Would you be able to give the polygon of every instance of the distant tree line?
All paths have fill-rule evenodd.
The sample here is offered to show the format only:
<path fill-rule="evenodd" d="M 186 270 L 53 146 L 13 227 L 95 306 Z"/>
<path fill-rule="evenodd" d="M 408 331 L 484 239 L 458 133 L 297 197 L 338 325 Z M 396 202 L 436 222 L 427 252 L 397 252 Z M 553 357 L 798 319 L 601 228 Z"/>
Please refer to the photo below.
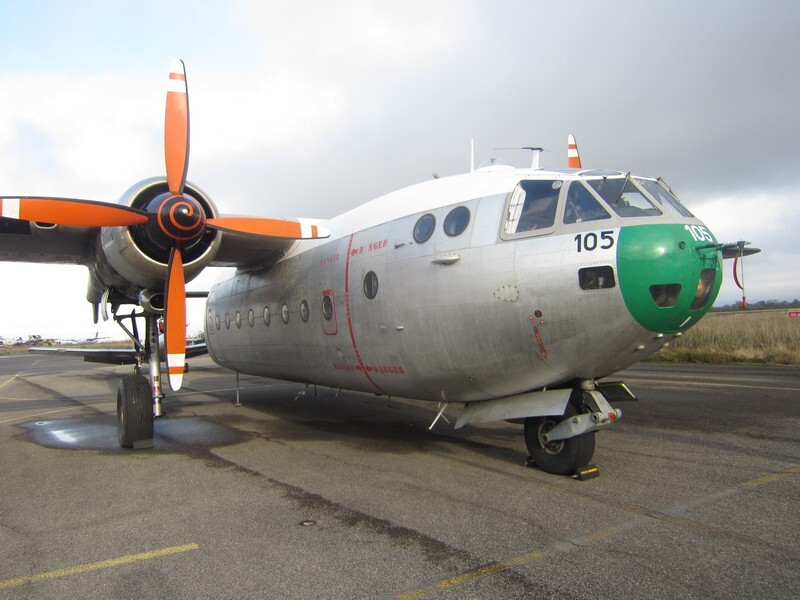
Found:
<path fill-rule="evenodd" d="M 794 299 L 793 301 L 769 300 L 764 300 L 753 302 L 748 302 L 747 310 L 783 309 L 795 309 L 800 308 L 800 300 Z M 717 312 L 734 311 L 744 309 L 741 301 L 734 304 L 713 307 L 712 311 Z"/>

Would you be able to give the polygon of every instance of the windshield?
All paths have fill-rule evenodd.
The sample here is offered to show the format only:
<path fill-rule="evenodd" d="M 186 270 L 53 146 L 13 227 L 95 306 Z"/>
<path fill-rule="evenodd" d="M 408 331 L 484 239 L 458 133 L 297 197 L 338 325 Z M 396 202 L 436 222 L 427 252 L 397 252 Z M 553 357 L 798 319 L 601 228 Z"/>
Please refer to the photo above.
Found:
<path fill-rule="evenodd" d="M 567 195 L 563 223 L 569 224 L 610 218 L 610 214 L 604 209 L 582 182 L 576 181 L 571 183 Z"/>
<path fill-rule="evenodd" d="M 685 208 L 675 196 L 671 192 L 666 185 L 660 181 L 636 178 L 637 183 L 661 205 L 665 212 L 691 218 L 695 216 L 689 210 Z"/>
<path fill-rule="evenodd" d="M 660 210 L 644 195 L 629 177 L 623 178 L 608 178 L 589 180 L 589 184 L 618 215 L 625 218 L 655 216 L 662 214 Z"/>

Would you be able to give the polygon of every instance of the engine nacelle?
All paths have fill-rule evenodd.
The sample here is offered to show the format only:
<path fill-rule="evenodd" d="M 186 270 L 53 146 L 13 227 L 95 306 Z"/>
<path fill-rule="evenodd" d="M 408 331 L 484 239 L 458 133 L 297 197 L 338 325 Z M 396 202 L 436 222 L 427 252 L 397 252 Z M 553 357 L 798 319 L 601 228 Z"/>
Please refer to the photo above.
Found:
<path fill-rule="evenodd" d="M 139 226 L 102 228 L 94 266 L 97 275 L 105 286 L 113 288 L 135 300 L 139 291 L 145 289 L 163 290 L 170 253 L 151 240 L 148 230 L 149 224 Z M 219 248 L 221 236 L 216 230 L 207 228 L 199 239 L 190 247 L 182 249 L 186 282 L 196 277 L 214 258 Z M 118 203 L 144 210 L 159 196 L 168 192 L 166 178 L 154 177 L 135 184 L 124 193 Z M 187 181 L 184 188 L 184 193 L 194 198 L 205 212 L 206 219 L 218 217 L 216 207 L 204 192 Z"/>

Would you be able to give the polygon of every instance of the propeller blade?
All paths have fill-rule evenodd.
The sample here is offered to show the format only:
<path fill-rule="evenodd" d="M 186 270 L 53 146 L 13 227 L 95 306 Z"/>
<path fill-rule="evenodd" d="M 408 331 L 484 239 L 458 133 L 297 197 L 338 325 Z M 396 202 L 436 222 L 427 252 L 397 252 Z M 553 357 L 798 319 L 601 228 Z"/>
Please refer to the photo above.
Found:
<path fill-rule="evenodd" d="M 170 387 L 174 392 L 181 388 L 185 366 L 186 336 L 186 302 L 185 279 L 181 251 L 177 248 L 173 248 L 170 256 L 166 281 L 165 334 L 166 362 Z"/>
<path fill-rule="evenodd" d="M 172 63 L 167 94 L 165 120 L 165 156 L 167 180 L 169 191 L 175 195 L 181 195 L 186 179 L 188 166 L 189 146 L 189 121 L 188 90 L 184 63 L 179 59 L 174 59 Z"/>
<path fill-rule="evenodd" d="M 93 202 L 89 200 L 36 197 L 13 198 L 5 197 L 0 199 L 0 217 L 72 226 L 90 227 L 119 226 L 130 226 L 143 224 L 148 222 L 147 214 L 134 208 L 108 203 Z"/>
<path fill-rule="evenodd" d="M 568 168 L 582 168 L 581 161 L 575 137 L 571 133 L 568 136 Z"/>
<path fill-rule="evenodd" d="M 299 239 L 316 239 L 330 237 L 330 231 L 304 220 L 292 220 L 249 217 L 219 217 L 206 220 L 206 226 L 219 230 L 252 235 L 278 238 Z"/>

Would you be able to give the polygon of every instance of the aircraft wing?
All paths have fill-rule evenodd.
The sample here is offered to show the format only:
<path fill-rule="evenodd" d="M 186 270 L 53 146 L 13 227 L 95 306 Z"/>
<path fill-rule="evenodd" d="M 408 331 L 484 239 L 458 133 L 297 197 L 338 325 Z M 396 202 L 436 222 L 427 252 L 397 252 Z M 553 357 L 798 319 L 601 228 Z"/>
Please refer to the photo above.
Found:
<path fill-rule="evenodd" d="M 93 227 L 55 226 L 34 225 L 29 221 L 0 217 L 0 261 L 14 261 L 44 263 L 58 263 L 86 265 L 90 264 L 98 228 Z"/>
<path fill-rule="evenodd" d="M 37 226 L 28 221 L 0 217 L 0 261 L 91 265 L 94 257 L 94 248 L 99 231 L 99 227 L 55 226 Z M 221 239 L 219 250 L 210 266 L 224 267 L 271 266 L 287 253 L 295 243 L 295 239 L 240 233 L 229 231 L 220 231 Z"/>
<path fill-rule="evenodd" d="M 137 364 L 140 353 L 132 348 L 124 349 L 97 349 L 75 348 L 30 348 L 27 352 L 37 354 L 56 354 L 65 355 L 82 356 L 85 362 L 91 362 L 116 365 L 124 365 Z M 187 345 L 185 357 L 189 358 L 199 356 L 207 353 L 207 349 L 206 344 L 199 344 Z"/>
<path fill-rule="evenodd" d="M 254 235 L 226 230 L 220 232 L 222 237 L 218 251 L 210 266 L 223 267 L 236 267 L 259 266 L 270 267 L 279 260 L 297 243 L 296 239 L 281 237 L 270 237 L 262 235 Z M 315 225 L 322 222 L 321 220 L 301 220 L 306 223 Z"/>

